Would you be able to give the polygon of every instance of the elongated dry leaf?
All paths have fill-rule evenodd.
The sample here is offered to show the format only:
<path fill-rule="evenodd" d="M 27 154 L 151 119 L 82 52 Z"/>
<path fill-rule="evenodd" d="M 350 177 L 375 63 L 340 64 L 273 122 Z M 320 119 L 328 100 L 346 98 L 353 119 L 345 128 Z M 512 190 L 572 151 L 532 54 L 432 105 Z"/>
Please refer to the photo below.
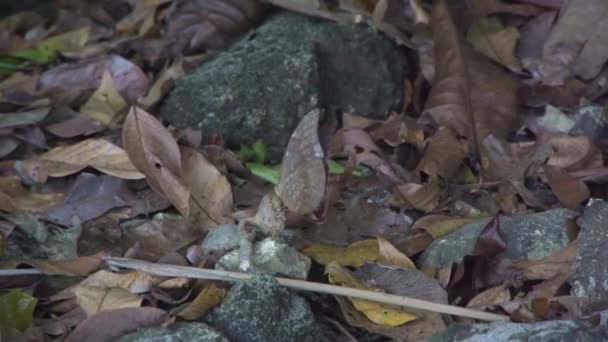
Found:
<path fill-rule="evenodd" d="M 190 199 L 190 191 L 182 180 L 182 167 L 180 150 L 174 138 L 161 122 L 143 110 L 133 106 L 130 111 L 123 125 L 122 136 L 123 145 L 130 159 L 135 167 L 146 176 L 147 183 L 156 191 L 166 196 L 184 217 L 189 217 L 190 209 L 189 203 Z"/>
<path fill-rule="evenodd" d="M 233 223 L 234 219 L 232 218 L 233 208 L 233 197 L 230 184 L 224 175 L 218 171 L 216 167 L 211 163 L 201 154 L 192 148 L 186 147 L 181 147 L 183 175 L 184 182 L 191 191 L 190 212 L 190 216 L 196 224 L 204 228 L 208 228 L 225 223 Z"/>
<path fill-rule="evenodd" d="M 378 262 L 382 264 L 392 266 L 396 266 L 408 269 L 416 269 L 415 264 L 404 254 L 395 247 L 388 241 L 385 239 L 379 237 L 377 238 L 379 254 L 379 258 Z"/>
<path fill-rule="evenodd" d="M 325 195 L 327 179 L 326 157 L 320 142 L 318 132 L 320 114 L 317 109 L 307 114 L 300 122 L 291 136 L 282 162 L 280 182 L 276 188 L 276 192 L 285 206 L 295 213 L 302 215 L 310 214 L 319 207 Z"/>
<path fill-rule="evenodd" d="M 446 179 L 450 179 L 459 169 L 466 155 L 466 149 L 462 144 L 454 135 L 453 131 L 442 126 L 430 139 L 426 148 L 422 160 L 417 164 L 416 172 L 423 172 L 430 176 L 440 176 Z"/>
<path fill-rule="evenodd" d="M 138 100 L 138 105 L 145 109 L 150 108 L 156 104 L 172 89 L 173 83 L 184 75 L 183 64 L 183 59 L 179 59 L 167 66 L 162 70 L 146 95 Z"/>
<path fill-rule="evenodd" d="M 516 117 L 518 80 L 483 57 L 474 52 L 470 47 L 464 44 L 446 6 L 444 1 L 440 1 L 434 8 L 432 16 L 436 72 L 432 88 L 421 119 L 422 122 L 433 122 L 440 126 L 445 126 L 453 129 L 459 136 L 468 138 L 472 151 L 478 150 L 478 144 L 491 132 L 500 137 L 506 137 L 512 128 Z"/>

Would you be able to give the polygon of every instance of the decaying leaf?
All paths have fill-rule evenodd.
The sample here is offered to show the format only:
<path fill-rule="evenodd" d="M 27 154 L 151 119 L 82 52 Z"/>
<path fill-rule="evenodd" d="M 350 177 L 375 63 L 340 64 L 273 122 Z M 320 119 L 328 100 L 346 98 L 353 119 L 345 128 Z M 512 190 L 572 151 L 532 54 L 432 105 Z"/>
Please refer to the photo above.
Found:
<path fill-rule="evenodd" d="M 307 114 L 300 122 L 290 137 L 282 163 L 281 172 L 281 178 L 275 190 L 285 206 L 290 210 L 300 215 L 306 215 L 311 213 L 319 207 L 325 195 L 327 182 L 327 176 L 326 156 L 319 140 L 318 132 L 320 112 L 316 110 Z"/>
<path fill-rule="evenodd" d="M 123 144 L 132 163 L 139 171 L 146 175 L 146 181 L 153 189 L 167 197 L 184 217 L 189 217 L 190 209 L 190 191 L 184 183 L 182 176 L 182 166 L 180 150 L 173 136 L 155 117 L 136 107 L 132 107 L 124 123 L 122 133 Z"/>
<path fill-rule="evenodd" d="M 477 54 L 464 44 L 444 2 L 440 1 L 433 9 L 433 30 L 436 72 L 432 88 L 421 119 L 433 122 L 440 126 L 448 127 L 454 130 L 459 137 L 466 137 L 472 150 L 477 152 L 479 143 L 491 132 L 500 137 L 505 137 L 512 128 L 516 117 L 517 100 L 516 96 L 518 85 L 517 79 Z"/>
<path fill-rule="evenodd" d="M 203 228 L 208 228 L 225 223 L 233 223 L 232 213 L 233 209 L 233 198 L 230 184 L 224 175 L 217 170 L 215 166 L 205 159 L 205 157 L 197 151 L 188 147 L 181 147 L 183 182 L 191 190 L 190 211 L 190 218 Z"/>
<path fill-rule="evenodd" d="M 416 315 L 382 304 L 359 299 L 349 298 L 354 307 L 363 313 L 371 320 L 377 324 L 394 327 L 419 318 Z M 372 288 L 357 279 L 346 269 L 334 262 L 326 265 L 325 271 L 328 275 L 330 283 L 343 285 L 348 287 L 371 290 Z"/>
<path fill-rule="evenodd" d="M 522 65 L 515 53 L 520 34 L 516 27 L 504 27 L 497 18 L 481 18 L 470 26 L 467 33 L 467 38 L 472 44 L 477 51 L 497 62 L 513 70 L 521 70 Z"/>
<path fill-rule="evenodd" d="M 214 283 L 212 283 L 203 289 L 190 304 L 178 313 L 178 316 L 186 320 L 197 320 L 204 316 L 210 309 L 220 304 L 226 292 L 225 288 L 219 287 Z"/>

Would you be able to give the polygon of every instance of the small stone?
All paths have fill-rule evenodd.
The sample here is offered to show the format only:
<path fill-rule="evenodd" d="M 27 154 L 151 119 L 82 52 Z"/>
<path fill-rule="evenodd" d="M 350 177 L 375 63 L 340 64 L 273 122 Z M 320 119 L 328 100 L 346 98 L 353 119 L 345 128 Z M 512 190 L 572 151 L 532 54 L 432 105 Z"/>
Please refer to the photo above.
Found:
<path fill-rule="evenodd" d="M 125 335 L 118 339 L 118 342 L 204 342 L 230 342 L 223 335 L 206 324 L 199 322 L 179 322 L 172 325 L 168 328 L 157 327 L 140 329 L 136 332 Z"/>
<path fill-rule="evenodd" d="M 283 242 L 278 241 L 268 236 L 267 238 L 254 244 L 252 259 L 252 267 L 255 272 L 260 272 L 275 275 L 280 275 L 297 279 L 306 279 L 310 270 L 311 262 L 310 258 L 304 255 L 294 248 Z M 239 251 L 235 250 L 224 255 L 216 264 L 217 269 L 233 271 L 238 271 L 240 262 L 239 255 Z"/>
<path fill-rule="evenodd" d="M 214 228 L 209 231 L 202 242 L 201 247 L 205 253 L 217 253 L 229 251 L 238 248 L 239 244 L 238 230 L 238 226 L 234 224 L 224 224 Z"/>
<path fill-rule="evenodd" d="M 316 322 L 308 304 L 304 299 L 278 284 L 274 278 L 268 275 L 260 274 L 250 280 L 237 282 L 230 290 L 220 306 L 212 310 L 205 318 L 233 342 L 265 342 L 269 341 L 296 342 L 316 342 L 321 340 L 321 330 Z"/>
<path fill-rule="evenodd" d="M 608 110 L 601 106 L 594 106 L 587 106 L 580 109 L 575 115 L 575 124 L 570 133 L 589 137 L 594 143 L 602 145 L 606 143 L 603 140 L 608 133 Z"/>
<path fill-rule="evenodd" d="M 506 256 L 514 260 L 539 260 L 557 251 L 569 243 L 568 232 L 568 222 L 578 214 L 574 211 L 560 208 L 537 213 L 520 216 L 500 216 L 501 231 L 506 240 Z M 425 251 L 421 256 L 418 262 L 419 267 L 445 268 L 455 262 L 461 262 L 464 256 L 472 253 L 478 237 L 491 218 L 485 218 L 466 224 L 458 230 L 435 240 Z"/>

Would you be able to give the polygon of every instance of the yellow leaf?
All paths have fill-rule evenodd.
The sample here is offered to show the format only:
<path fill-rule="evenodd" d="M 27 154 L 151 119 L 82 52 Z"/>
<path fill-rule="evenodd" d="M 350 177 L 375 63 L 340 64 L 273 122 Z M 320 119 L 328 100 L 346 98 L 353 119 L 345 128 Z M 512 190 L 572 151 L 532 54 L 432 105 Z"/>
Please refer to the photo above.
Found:
<path fill-rule="evenodd" d="M 397 326 L 419 318 L 415 315 L 384 304 L 363 300 L 349 298 L 354 307 L 362 313 L 369 319 L 379 325 L 392 326 Z M 325 271 L 328 274 L 329 282 L 333 284 L 338 284 L 347 287 L 382 292 L 381 290 L 372 287 L 354 277 L 349 271 L 335 262 L 331 262 L 327 264 Z"/>
<path fill-rule="evenodd" d="M 116 114 L 125 109 L 128 104 L 118 92 L 113 81 L 111 74 L 108 70 L 105 70 L 103 74 L 102 79 L 99 86 L 84 105 L 80 108 L 80 112 L 105 125 L 109 125 L 112 121 Z"/>
<path fill-rule="evenodd" d="M 367 262 L 378 260 L 379 254 L 378 243 L 376 239 L 370 239 L 355 242 L 347 247 L 341 247 L 323 244 L 316 242 L 302 251 L 306 255 L 318 262 L 325 265 L 332 261 L 336 261 L 339 265 L 344 266 L 360 267 Z"/>
<path fill-rule="evenodd" d="M 217 286 L 213 283 L 202 290 L 190 304 L 178 313 L 178 316 L 186 320 L 198 320 L 208 312 L 212 308 L 220 304 L 225 295 L 226 291 L 225 289 Z"/>

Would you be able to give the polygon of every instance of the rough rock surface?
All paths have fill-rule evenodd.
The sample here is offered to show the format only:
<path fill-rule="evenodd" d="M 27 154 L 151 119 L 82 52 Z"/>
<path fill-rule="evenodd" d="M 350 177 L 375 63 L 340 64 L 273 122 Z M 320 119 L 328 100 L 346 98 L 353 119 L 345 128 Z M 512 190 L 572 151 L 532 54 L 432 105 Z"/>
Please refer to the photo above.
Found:
<path fill-rule="evenodd" d="M 168 328 L 157 327 L 140 329 L 136 332 L 125 335 L 118 339 L 118 342 L 205 342 L 229 342 L 223 335 L 216 331 L 207 324 L 198 322 L 179 322 L 172 325 Z"/>
<path fill-rule="evenodd" d="M 606 341 L 608 338 L 608 329 L 604 326 L 593 327 L 581 321 L 565 320 L 559 320 L 525 324 L 517 323 L 498 322 L 489 324 L 453 324 L 447 329 L 432 336 L 427 342 L 484 342 L 488 341 L 497 342 L 503 342 L 507 341 L 518 342 L 530 341 L 559 342 L 565 341 L 572 342 L 585 342 Z"/>
<path fill-rule="evenodd" d="M 501 231 L 504 235 L 507 247 L 506 254 L 509 258 L 516 260 L 539 260 L 557 251 L 569 243 L 567 232 L 568 221 L 572 219 L 577 215 L 575 211 L 560 208 L 549 210 L 544 212 L 512 217 L 500 216 Z M 475 221 L 465 225 L 458 230 L 435 240 L 423 253 L 418 262 L 418 267 L 430 267 L 441 268 L 449 266 L 452 262 L 460 262 L 464 256 L 472 253 L 478 236 L 490 219 L 486 218 Z"/>
<path fill-rule="evenodd" d="M 279 11 L 267 19 L 256 31 L 255 35 L 238 43 L 228 50 L 220 53 L 179 81 L 161 109 L 161 115 L 175 126 L 200 128 L 206 136 L 217 134 L 223 138 L 228 147 L 239 148 L 241 144 L 249 144 L 258 139 L 263 139 L 272 160 L 280 160 L 290 134 L 302 117 L 312 110 L 317 108 L 340 109 L 381 119 L 388 111 L 399 108 L 402 95 L 402 84 L 406 69 L 406 53 L 387 38 L 365 26 L 350 24 L 339 24 L 287 12 Z"/>
<path fill-rule="evenodd" d="M 228 293 L 221 305 L 213 310 L 205 317 L 214 327 L 222 332 L 232 342 L 259 342 L 274 341 L 293 342 L 307 341 L 316 342 L 321 340 L 321 333 L 308 304 L 304 299 L 281 286 L 269 275 L 258 275 L 251 280 L 236 283 Z"/>
<path fill-rule="evenodd" d="M 572 278 L 573 291 L 576 296 L 587 297 L 591 300 L 590 305 L 608 303 L 608 266 L 607 262 L 608 254 L 608 202 L 601 200 L 592 200 L 590 204 L 585 208 L 582 218 L 581 229 L 578 236 L 578 241 L 577 258 L 575 266 L 575 273 Z"/>

